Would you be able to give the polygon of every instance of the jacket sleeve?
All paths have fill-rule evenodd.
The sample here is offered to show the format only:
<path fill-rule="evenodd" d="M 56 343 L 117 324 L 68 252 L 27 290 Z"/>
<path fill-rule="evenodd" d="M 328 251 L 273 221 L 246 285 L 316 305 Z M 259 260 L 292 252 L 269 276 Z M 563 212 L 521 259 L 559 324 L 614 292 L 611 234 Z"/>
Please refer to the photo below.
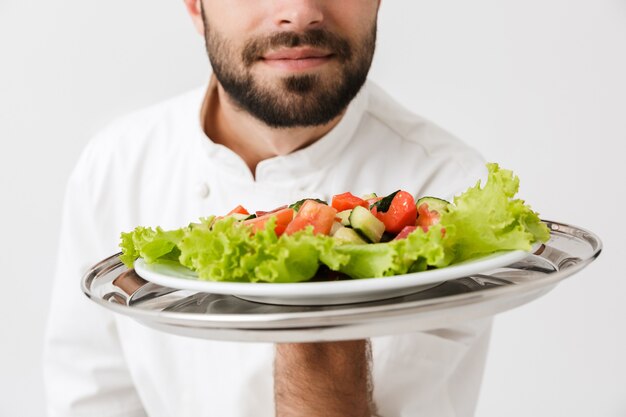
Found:
<path fill-rule="evenodd" d="M 80 279 L 89 267 L 112 253 L 110 239 L 102 236 L 103 225 L 97 220 L 97 202 L 91 176 L 92 164 L 98 155 L 88 147 L 71 176 L 66 192 L 54 284 L 44 348 L 44 377 L 47 399 L 47 409 L 49 417 L 109 416 L 142 417 L 146 416 L 130 376 L 120 343 L 113 314 L 91 302 L 80 290 Z"/>

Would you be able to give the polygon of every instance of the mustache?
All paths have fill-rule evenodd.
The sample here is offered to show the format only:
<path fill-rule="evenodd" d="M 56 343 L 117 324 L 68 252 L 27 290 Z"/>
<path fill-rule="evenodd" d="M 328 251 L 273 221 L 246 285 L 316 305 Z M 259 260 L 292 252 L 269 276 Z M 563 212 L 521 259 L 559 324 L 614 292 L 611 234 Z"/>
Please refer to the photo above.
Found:
<path fill-rule="evenodd" d="M 252 39 L 246 43 L 242 52 L 243 61 L 246 66 L 250 66 L 264 55 L 268 51 L 285 47 L 290 48 L 302 46 L 307 46 L 329 50 L 332 54 L 336 55 L 339 60 L 346 61 L 350 59 L 352 55 L 352 49 L 348 41 L 341 37 L 324 29 L 313 29 L 302 33 L 290 32 L 279 32 L 263 38 Z"/>

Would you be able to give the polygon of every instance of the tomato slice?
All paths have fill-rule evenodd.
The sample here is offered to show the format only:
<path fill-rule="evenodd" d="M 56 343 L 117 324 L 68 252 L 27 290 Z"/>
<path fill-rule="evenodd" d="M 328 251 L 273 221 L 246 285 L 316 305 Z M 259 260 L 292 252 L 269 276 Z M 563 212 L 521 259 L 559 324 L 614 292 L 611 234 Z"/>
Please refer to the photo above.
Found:
<path fill-rule="evenodd" d="M 281 236 L 294 217 L 294 210 L 290 208 L 284 208 L 252 219 L 246 220 L 243 223 L 251 226 L 253 233 L 264 230 L 267 222 L 271 217 L 276 217 L 276 224 L 274 230 L 277 236 Z"/>
<path fill-rule="evenodd" d="M 428 231 L 429 227 L 440 222 L 440 215 L 437 211 L 429 210 L 428 203 L 421 203 L 417 208 L 418 215 L 416 225 L 420 227 L 425 231 Z"/>
<path fill-rule="evenodd" d="M 327 205 L 311 200 L 307 200 L 302 205 L 296 215 L 287 227 L 284 233 L 290 235 L 305 228 L 310 225 L 313 226 L 313 234 L 322 234 L 329 235 L 337 213 L 336 209 Z"/>
<path fill-rule="evenodd" d="M 357 206 L 361 206 L 369 209 L 369 205 L 367 201 L 360 198 L 356 196 L 349 192 L 344 193 L 336 195 L 332 197 L 331 206 L 337 210 L 338 212 L 346 210 L 350 210 Z"/>
<path fill-rule="evenodd" d="M 392 233 L 400 233 L 405 226 L 413 226 L 416 224 L 417 214 L 417 210 L 413 196 L 409 193 L 405 191 L 399 191 L 393 198 L 388 210 L 385 212 L 378 212 L 377 208 L 373 207 L 371 211 L 375 216 L 385 224 L 385 231 Z"/>
<path fill-rule="evenodd" d="M 241 205 L 238 205 L 238 206 L 231 210 L 227 215 L 227 216 L 233 214 L 243 214 L 247 215 L 251 214 Z"/>

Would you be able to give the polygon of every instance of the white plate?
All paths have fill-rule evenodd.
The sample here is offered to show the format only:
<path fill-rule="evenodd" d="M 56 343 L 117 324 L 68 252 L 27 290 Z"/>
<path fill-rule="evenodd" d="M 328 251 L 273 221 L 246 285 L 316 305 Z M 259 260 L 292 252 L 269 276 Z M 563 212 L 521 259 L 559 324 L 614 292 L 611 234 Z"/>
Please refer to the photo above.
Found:
<path fill-rule="evenodd" d="M 147 264 L 140 258 L 135 261 L 135 271 L 143 278 L 154 283 L 172 288 L 218 294 L 229 294 L 248 300 L 270 304 L 293 305 L 330 305 L 354 303 L 385 299 L 414 293 L 436 285 L 445 281 L 487 271 L 514 263 L 528 256 L 530 252 L 518 250 L 498 253 L 481 258 L 443 268 L 408 274 L 388 277 L 365 279 L 323 282 L 277 283 L 254 283 L 206 281 L 198 280 L 196 273 L 181 266 L 158 264 Z"/>

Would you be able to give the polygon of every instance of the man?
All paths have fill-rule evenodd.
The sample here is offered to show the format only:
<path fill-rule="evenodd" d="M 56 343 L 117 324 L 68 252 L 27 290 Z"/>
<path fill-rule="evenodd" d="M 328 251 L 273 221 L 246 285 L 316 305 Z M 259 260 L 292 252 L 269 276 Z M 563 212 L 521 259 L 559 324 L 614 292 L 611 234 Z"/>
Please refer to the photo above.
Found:
<path fill-rule="evenodd" d="M 269 209 L 306 197 L 328 197 L 346 191 L 387 193 L 400 188 L 419 194 L 449 198 L 484 175 L 484 163 L 476 153 L 432 124 L 406 111 L 366 80 L 374 51 L 379 0 L 184 0 L 193 22 L 205 39 L 213 73 L 209 86 L 147 109 L 115 123 L 89 144 L 69 181 L 47 343 L 45 364 L 50 416 L 325 416 L 466 416 L 473 415 L 489 332 L 489 320 L 427 332 L 334 343 L 302 344 L 245 344 L 188 339 L 157 332 L 93 305 L 78 292 L 79 278 L 88 266 L 115 252 L 120 232 L 142 224 L 175 228 L 208 214 L 222 214 L 238 204 L 255 209 Z"/>

